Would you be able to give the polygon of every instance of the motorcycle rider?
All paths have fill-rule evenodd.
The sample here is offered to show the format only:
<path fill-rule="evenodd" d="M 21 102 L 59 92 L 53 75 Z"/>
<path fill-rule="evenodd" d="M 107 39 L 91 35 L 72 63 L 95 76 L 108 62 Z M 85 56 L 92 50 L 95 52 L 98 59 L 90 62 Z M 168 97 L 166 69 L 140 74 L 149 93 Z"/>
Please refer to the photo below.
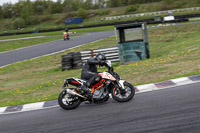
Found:
<path fill-rule="evenodd" d="M 69 32 L 68 28 L 65 28 L 65 32 L 63 32 L 64 37 L 65 36 L 68 36 L 69 38 Z"/>
<path fill-rule="evenodd" d="M 64 35 L 68 33 L 68 28 L 65 28 L 65 32 L 63 33 Z"/>
<path fill-rule="evenodd" d="M 102 79 L 102 78 L 98 73 L 97 69 L 97 65 L 101 66 L 105 66 L 106 64 L 106 56 L 104 54 L 100 53 L 98 53 L 95 58 L 92 57 L 88 59 L 84 66 L 83 67 L 81 74 L 81 79 L 87 80 L 86 84 L 81 87 L 81 89 L 82 89 L 89 95 L 91 94 L 89 90 L 89 87 L 91 87 L 91 85 L 94 85 Z"/>

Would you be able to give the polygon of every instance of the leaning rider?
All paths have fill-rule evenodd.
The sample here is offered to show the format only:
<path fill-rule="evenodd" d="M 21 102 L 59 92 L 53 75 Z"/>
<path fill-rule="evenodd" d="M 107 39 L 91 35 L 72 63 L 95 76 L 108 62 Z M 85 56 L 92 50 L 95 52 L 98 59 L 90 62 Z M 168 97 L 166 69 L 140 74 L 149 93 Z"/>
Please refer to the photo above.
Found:
<path fill-rule="evenodd" d="M 95 58 L 92 57 L 88 59 L 84 66 L 83 67 L 81 74 L 81 79 L 87 80 L 86 85 L 84 85 L 81 87 L 86 93 L 90 95 L 91 94 L 88 88 L 92 86 L 90 85 L 94 85 L 99 82 L 102 78 L 98 73 L 97 69 L 97 65 L 102 66 L 104 66 L 106 63 L 105 64 L 106 60 L 106 56 L 104 54 L 100 53 L 98 53 Z"/>

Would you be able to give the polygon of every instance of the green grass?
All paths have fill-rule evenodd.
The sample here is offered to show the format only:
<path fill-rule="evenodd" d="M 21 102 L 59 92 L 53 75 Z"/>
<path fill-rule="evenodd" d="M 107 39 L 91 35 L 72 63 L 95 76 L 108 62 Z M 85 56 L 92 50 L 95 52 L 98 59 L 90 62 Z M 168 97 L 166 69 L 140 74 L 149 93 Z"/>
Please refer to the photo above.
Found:
<path fill-rule="evenodd" d="M 165 27 L 156 29 L 150 29 L 149 32 L 150 50 L 151 58 L 150 59 L 137 62 L 126 65 L 121 65 L 118 63 L 114 63 L 114 68 L 116 72 L 118 72 L 121 77 L 134 85 L 138 85 L 146 83 L 150 83 L 167 80 L 169 79 L 198 74 L 200 74 L 200 37 L 199 39 L 200 31 L 200 24 L 190 24 L 188 25 L 182 25 L 169 27 Z M 22 104 L 43 101 L 57 99 L 59 92 L 61 92 L 61 86 L 65 78 L 74 77 L 80 77 L 81 69 L 61 72 L 61 55 L 66 54 L 69 52 L 78 51 L 86 49 L 96 48 L 108 46 L 116 46 L 115 37 L 111 37 L 94 43 L 87 44 L 79 47 L 75 49 L 69 50 L 58 54 L 20 62 L 1 68 L 0 69 L 0 106 L 6 106 Z M 101 68 L 100 71 L 106 70 L 105 68 Z"/>

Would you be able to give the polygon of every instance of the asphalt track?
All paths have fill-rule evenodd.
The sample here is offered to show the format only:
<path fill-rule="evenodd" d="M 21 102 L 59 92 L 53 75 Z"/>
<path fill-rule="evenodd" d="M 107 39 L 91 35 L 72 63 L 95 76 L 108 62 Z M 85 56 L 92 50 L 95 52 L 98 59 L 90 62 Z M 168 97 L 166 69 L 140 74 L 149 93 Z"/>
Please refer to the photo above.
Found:
<path fill-rule="evenodd" d="M 0 115 L 0 133 L 59 133 L 63 132 L 70 133 L 84 133 L 88 132 L 95 133 L 162 133 L 199 133 L 200 129 L 200 83 L 191 84 L 183 86 L 175 87 L 163 90 L 148 92 L 144 93 L 136 94 L 134 99 L 126 103 L 118 103 L 111 99 L 110 101 L 104 104 L 98 105 L 93 104 L 89 105 L 81 105 L 76 109 L 67 111 L 57 107 L 41 110 L 17 113 L 10 114 Z"/>
<path fill-rule="evenodd" d="M 0 53 L 0 67 L 4 66 L 17 62 L 29 59 L 51 54 L 60 52 L 70 48 L 72 48 L 98 40 L 103 39 L 107 37 L 112 36 L 114 35 L 114 31 L 106 31 L 102 32 L 99 32 L 89 33 L 85 35 L 80 36 L 71 38 L 70 41 L 66 41 L 60 40 L 54 41 L 47 43 L 31 46 L 22 48 L 15 50 L 4 52 Z"/>

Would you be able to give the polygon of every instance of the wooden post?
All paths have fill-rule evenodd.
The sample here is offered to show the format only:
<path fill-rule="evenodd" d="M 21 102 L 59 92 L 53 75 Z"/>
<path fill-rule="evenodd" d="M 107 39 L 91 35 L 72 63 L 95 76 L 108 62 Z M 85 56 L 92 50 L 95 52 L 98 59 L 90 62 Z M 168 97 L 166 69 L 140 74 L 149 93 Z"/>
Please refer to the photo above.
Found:
<path fill-rule="evenodd" d="M 94 57 L 94 53 L 92 48 L 91 51 L 91 57 Z"/>

